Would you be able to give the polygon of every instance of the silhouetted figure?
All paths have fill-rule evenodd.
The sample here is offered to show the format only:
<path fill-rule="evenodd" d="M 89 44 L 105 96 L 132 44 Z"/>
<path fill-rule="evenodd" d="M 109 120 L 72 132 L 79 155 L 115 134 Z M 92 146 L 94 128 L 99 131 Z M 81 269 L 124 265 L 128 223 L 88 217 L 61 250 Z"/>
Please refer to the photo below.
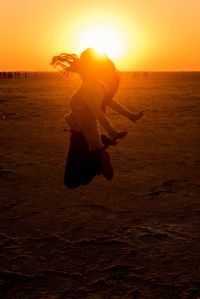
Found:
<path fill-rule="evenodd" d="M 141 118 L 144 112 L 134 114 L 113 99 L 113 98 L 119 87 L 119 73 L 116 69 L 112 61 L 105 55 L 99 56 L 94 49 L 89 48 L 83 52 L 79 58 L 74 54 L 69 54 L 63 53 L 58 56 L 53 57 L 51 64 L 59 68 L 63 75 L 72 72 L 78 73 L 82 79 L 82 84 L 80 88 L 72 97 L 70 101 L 71 112 L 65 118 L 66 121 L 70 128 L 71 134 L 70 141 L 70 145 L 66 162 L 64 181 L 65 185 L 69 188 L 75 188 L 81 185 L 88 184 L 97 174 L 101 174 L 108 180 L 113 179 L 113 169 L 111 164 L 110 157 L 106 149 L 109 145 L 116 145 L 116 139 L 123 138 L 127 135 L 127 131 L 117 131 L 111 124 L 105 114 L 107 106 L 134 122 Z M 108 136 L 100 134 L 98 123 L 106 131 Z"/>
<path fill-rule="evenodd" d="M 13 79 L 13 73 L 12 72 L 8 72 L 8 79 Z"/>
<path fill-rule="evenodd" d="M 3 72 L 3 79 L 7 79 L 7 72 Z"/>
<path fill-rule="evenodd" d="M 139 72 L 134 72 L 133 78 L 134 76 L 134 78 L 138 78 L 139 76 Z"/>

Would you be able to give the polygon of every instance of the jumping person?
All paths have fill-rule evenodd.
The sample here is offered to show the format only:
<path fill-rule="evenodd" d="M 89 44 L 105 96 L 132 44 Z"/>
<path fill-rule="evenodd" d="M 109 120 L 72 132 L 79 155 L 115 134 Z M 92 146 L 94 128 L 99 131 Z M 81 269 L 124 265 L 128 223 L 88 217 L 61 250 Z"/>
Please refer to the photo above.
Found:
<path fill-rule="evenodd" d="M 117 139 L 123 138 L 127 135 L 127 131 L 118 131 L 112 126 L 105 114 L 107 106 L 134 122 L 140 119 L 143 115 L 143 111 L 139 113 L 135 114 L 125 108 L 125 107 L 114 100 L 114 96 L 119 87 L 119 73 L 116 69 L 112 61 L 105 55 L 99 55 L 93 48 L 88 48 L 81 54 L 79 59 L 76 54 L 69 54 L 63 53 L 52 58 L 51 65 L 59 67 L 62 73 L 74 72 L 79 74 L 82 79 L 82 85 L 71 98 L 70 103 L 71 112 L 64 117 L 70 128 L 71 135 L 70 138 L 70 144 L 65 168 L 64 183 L 69 188 L 75 188 L 81 185 L 86 185 L 98 174 L 102 174 L 108 180 L 113 179 L 113 169 L 111 164 L 110 157 L 106 149 L 109 145 L 115 145 Z M 103 128 L 107 133 L 107 135 L 101 134 L 99 126 Z"/>

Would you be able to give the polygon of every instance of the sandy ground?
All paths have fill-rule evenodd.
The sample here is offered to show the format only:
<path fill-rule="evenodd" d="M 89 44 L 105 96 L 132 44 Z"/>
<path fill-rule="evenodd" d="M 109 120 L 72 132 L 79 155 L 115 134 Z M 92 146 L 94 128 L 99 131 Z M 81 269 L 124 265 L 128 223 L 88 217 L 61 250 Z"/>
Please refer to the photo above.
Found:
<path fill-rule="evenodd" d="M 146 78 L 140 74 L 124 74 L 117 99 L 135 112 L 145 109 L 145 116 L 137 125 L 133 124 L 109 110 L 108 115 L 117 129 L 128 129 L 129 135 L 115 147 L 109 149 L 115 171 L 115 177 L 110 183 L 100 176 L 96 177 L 90 185 L 73 190 L 66 189 L 63 184 L 63 174 L 69 137 L 69 133 L 63 117 L 68 109 L 68 98 L 78 83 L 76 78 L 67 80 L 57 76 L 40 75 L 36 78 L 8 80 L 0 80 L 0 213 L 0 298 L 6 299 L 200 299 L 200 239 L 199 166 L 200 74 L 180 74 L 167 77 L 151 74 Z"/>

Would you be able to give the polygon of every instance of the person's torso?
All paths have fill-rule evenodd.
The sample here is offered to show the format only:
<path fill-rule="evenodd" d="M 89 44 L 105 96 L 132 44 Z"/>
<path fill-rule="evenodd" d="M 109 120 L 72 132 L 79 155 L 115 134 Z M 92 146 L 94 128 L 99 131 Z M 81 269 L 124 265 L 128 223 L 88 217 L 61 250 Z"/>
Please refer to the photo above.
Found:
<path fill-rule="evenodd" d="M 96 104 L 100 107 L 98 108 L 101 109 L 102 102 L 105 95 L 105 89 L 101 82 L 93 81 L 88 82 L 84 82 L 80 88 L 72 97 L 70 101 L 71 114 L 67 117 L 66 121 L 67 121 L 71 129 L 77 130 L 81 131 L 84 135 L 86 139 L 91 150 L 97 149 L 102 147 L 102 144 L 100 135 L 98 122 L 94 113 L 90 106 L 91 102 L 96 100 Z"/>
<path fill-rule="evenodd" d="M 79 118 L 83 119 L 87 122 L 96 122 L 96 119 L 94 113 L 92 112 L 91 105 L 92 101 L 95 101 L 99 108 L 100 109 L 101 109 L 102 103 L 106 92 L 105 87 L 102 83 L 101 81 L 95 81 L 89 80 L 91 81 L 86 81 L 82 83 L 82 85 L 79 89 L 72 97 L 70 101 L 70 106 L 72 114 L 73 115 L 77 118 Z"/>

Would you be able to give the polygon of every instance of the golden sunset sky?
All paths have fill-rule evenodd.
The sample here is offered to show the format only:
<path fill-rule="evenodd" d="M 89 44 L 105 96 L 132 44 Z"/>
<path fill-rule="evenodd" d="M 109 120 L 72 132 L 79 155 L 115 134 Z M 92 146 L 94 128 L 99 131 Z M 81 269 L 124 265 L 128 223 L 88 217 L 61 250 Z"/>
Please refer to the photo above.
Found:
<path fill-rule="evenodd" d="M 86 47 L 94 46 L 100 51 L 108 53 L 120 70 L 155 71 L 200 71 L 200 0 L 92 0 L 0 0 L 0 71 L 13 70 L 42 71 L 51 70 L 49 63 L 53 55 L 63 52 L 80 54 Z"/>

